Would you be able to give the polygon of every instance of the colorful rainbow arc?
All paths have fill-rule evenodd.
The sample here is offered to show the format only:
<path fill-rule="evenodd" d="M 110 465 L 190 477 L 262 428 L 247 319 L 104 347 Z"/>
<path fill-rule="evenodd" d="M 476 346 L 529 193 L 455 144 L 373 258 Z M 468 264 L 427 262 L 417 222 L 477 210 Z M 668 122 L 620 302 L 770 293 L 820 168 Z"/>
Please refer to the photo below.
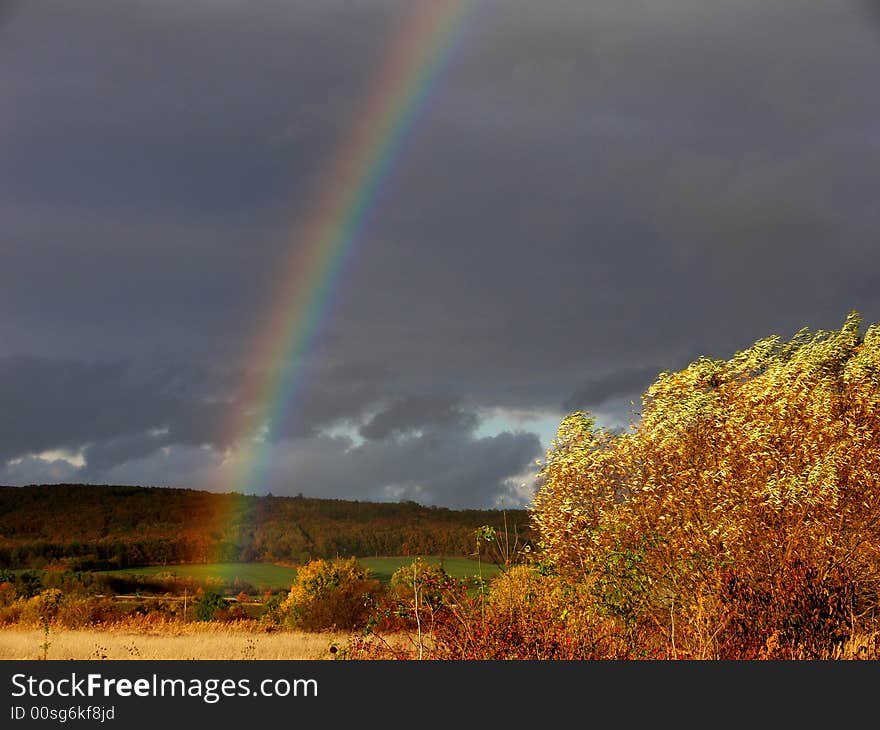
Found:
<path fill-rule="evenodd" d="M 230 485 L 231 492 L 258 492 L 264 482 L 271 455 L 271 435 L 293 406 L 303 385 L 303 370 L 308 353 L 330 308 L 346 259 L 362 236 L 363 229 L 400 154 L 405 141 L 465 31 L 473 19 L 480 0 L 420 0 L 398 33 L 358 113 L 354 128 L 334 156 L 320 187 L 316 202 L 297 230 L 266 320 L 253 349 L 255 367 L 242 386 L 230 441 L 240 443 L 247 452 L 238 456 Z"/>

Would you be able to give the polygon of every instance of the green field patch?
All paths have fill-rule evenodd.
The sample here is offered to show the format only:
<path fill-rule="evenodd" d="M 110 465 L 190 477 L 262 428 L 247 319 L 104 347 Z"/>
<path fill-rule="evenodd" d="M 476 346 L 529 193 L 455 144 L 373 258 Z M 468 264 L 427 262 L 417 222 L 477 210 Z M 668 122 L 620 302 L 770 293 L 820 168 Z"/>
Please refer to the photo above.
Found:
<path fill-rule="evenodd" d="M 481 574 L 484 580 L 488 580 L 497 575 L 500 570 L 498 566 L 485 562 L 481 564 L 474 560 L 458 557 L 426 556 L 421 559 L 427 563 L 440 565 L 449 574 L 458 579 L 472 578 Z M 373 558 L 359 558 L 360 563 L 370 569 L 372 575 L 384 583 L 389 582 L 392 576 L 400 567 L 412 564 L 416 557 L 375 557 Z"/>
<path fill-rule="evenodd" d="M 282 590 L 290 587 L 296 576 L 296 568 L 267 563 L 212 563 L 157 566 L 147 566 L 101 572 L 107 575 L 163 579 L 180 579 L 207 582 L 221 581 L 226 585 L 237 581 L 248 584 L 259 590 Z M 480 574 L 488 581 L 500 571 L 497 566 L 485 562 L 480 565 L 477 561 L 458 557 L 427 556 L 422 558 L 426 562 L 440 565 L 451 575 L 459 579 L 472 578 Z M 371 557 L 358 560 L 371 571 L 371 575 L 387 584 L 396 570 L 413 562 L 414 557 Z"/>
<path fill-rule="evenodd" d="M 129 576 L 161 579 L 170 578 L 195 580 L 200 582 L 219 581 L 230 584 L 236 581 L 246 583 L 260 590 L 277 590 L 289 588 L 296 576 L 296 568 L 266 563 L 209 563 L 156 566 L 147 566 L 111 571 L 103 571 L 104 574 L 122 577 Z"/>

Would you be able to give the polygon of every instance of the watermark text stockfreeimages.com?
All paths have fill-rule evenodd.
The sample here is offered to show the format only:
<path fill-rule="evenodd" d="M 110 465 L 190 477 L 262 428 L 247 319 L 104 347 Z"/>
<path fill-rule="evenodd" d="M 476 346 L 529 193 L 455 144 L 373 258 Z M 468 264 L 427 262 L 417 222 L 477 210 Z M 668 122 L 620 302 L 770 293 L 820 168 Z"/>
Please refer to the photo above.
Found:
<path fill-rule="evenodd" d="M 30 674 L 18 673 L 12 675 L 12 697 L 67 699 L 72 698 L 101 698 L 108 699 L 136 697 L 186 697 L 199 698 L 210 704 L 218 702 L 223 698 L 244 697 L 264 698 L 273 697 L 318 697 L 318 681 L 313 678 L 269 678 L 253 681 L 249 678 L 192 678 L 184 679 L 180 678 L 160 677 L 156 674 L 144 677 L 132 678 L 107 677 L 99 673 L 81 674 L 73 672 L 59 679 L 36 677 Z"/>

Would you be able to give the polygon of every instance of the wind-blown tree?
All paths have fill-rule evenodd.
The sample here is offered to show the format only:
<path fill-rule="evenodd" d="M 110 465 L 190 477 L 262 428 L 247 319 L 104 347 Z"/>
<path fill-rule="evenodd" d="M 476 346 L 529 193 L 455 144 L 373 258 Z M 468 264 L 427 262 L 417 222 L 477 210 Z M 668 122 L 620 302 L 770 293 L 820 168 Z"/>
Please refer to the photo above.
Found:
<path fill-rule="evenodd" d="M 644 395 L 641 418 L 627 433 L 613 435 L 596 428 L 590 416 L 579 412 L 566 417 L 547 456 L 532 513 L 545 555 L 560 570 L 588 583 L 598 611 L 628 627 L 652 625 L 662 632 L 670 646 L 695 656 L 824 656 L 853 633 L 876 622 L 880 581 L 880 325 L 873 325 L 860 335 L 861 318 L 853 311 L 839 331 L 800 331 L 789 341 L 772 335 L 727 360 L 702 357 L 680 372 L 663 372 Z"/>

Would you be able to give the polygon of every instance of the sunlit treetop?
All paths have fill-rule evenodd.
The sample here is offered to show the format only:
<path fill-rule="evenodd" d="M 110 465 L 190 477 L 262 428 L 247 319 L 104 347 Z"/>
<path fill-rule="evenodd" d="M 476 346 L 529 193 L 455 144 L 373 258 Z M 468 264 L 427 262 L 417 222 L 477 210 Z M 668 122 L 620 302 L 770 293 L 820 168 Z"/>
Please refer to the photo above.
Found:
<path fill-rule="evenodd" d="M 563 569 L 575 570 L 587 577 L 607 574 L 611 554 L 628 556 L 644 569 L 648 586 L 659 586 L 694 586 L 722 567 L 753 574 L 769 574 L 778 566 L 799 559 L 826 573 L 845 565 L 864 585 L 880 586 L 880 328 L 876 323 L 863 330 L 860 316 L 852 311 L 839 330 L 799 331 L 788 341 L 775 335 L 758 341 L 727 360 L 703 356 L 679 372 L 662 372 L 643 395 L 641 417 L 628 433 L 616 435 L 597 429 L 590 415 L 578 412 L 565 418 L 543 464 L 541 484 L 531 511 L 546 556 Z"/>

